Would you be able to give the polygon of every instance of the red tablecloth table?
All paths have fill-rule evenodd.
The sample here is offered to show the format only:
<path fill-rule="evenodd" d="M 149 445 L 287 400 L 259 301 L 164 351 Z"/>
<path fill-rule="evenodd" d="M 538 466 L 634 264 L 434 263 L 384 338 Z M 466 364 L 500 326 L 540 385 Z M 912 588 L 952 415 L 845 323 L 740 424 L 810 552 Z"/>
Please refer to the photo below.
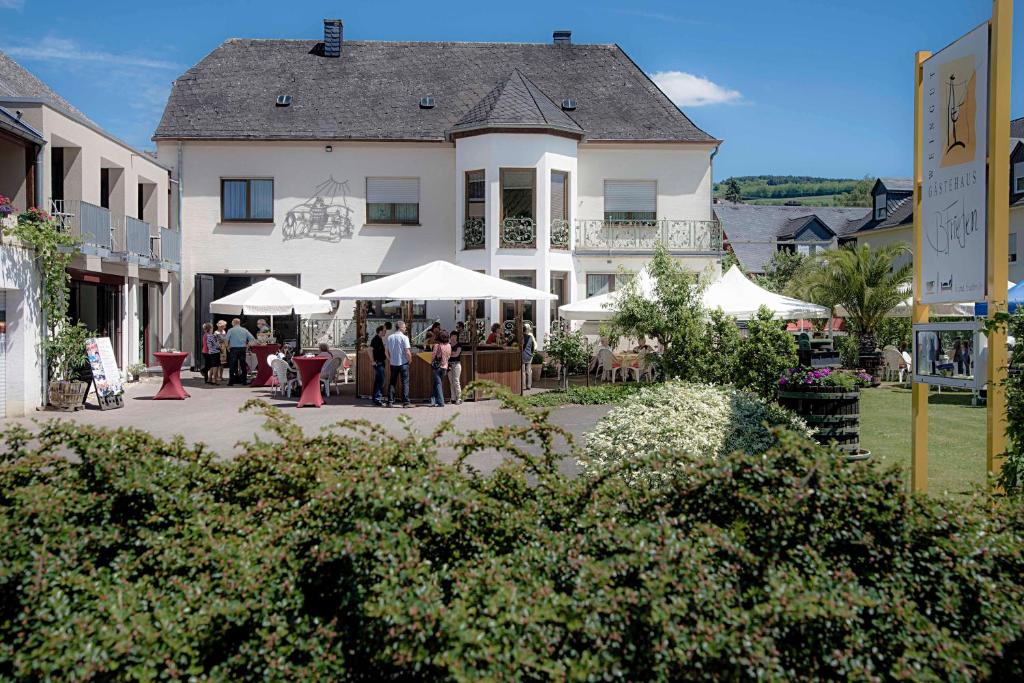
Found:
<path fill-rule="evenodd" d="M 256 357 L 256 373 L 251 383 L 252 387 L 262 387 L 269 386 L 273 377 L 273 373 L 267 359 L 270 355 L 278 352 L 281 346 L 277 344 L 268 344 L 264 345 L 251 345 L 250 349 Z"/>
<path fill-rule="evenodd" d="M 163 379 L 161 388 L 153 398 L 154 400 L 169 399 L 184 399 L 190 396 L 183 387 L 180 380 L 180 370 L 183 363 L 188 354 L 183 352 L 158 352 L 153 354 L 162 368 Z"/>
<path fill-rule="evenodd" d="M 300 396 L 296 407 L 302 407 L 309 404 L 320 408 L 323 404 L 320 388 L 319 375 L 322 367 L 329 359 L 321 356 L 313 357 L 294 356 L 292 359 L 298 369 L 302 387 Z"/>

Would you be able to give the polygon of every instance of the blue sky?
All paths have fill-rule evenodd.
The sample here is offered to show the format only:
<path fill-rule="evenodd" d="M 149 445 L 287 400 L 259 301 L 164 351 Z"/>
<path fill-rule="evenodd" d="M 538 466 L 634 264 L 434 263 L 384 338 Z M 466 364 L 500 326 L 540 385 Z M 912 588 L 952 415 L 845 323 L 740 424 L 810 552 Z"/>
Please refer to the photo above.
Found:
<path fill-rule="evenodd" d="M 549 42 L 552 29 L 571 28 L 575 42 L 616 43 L 657 80 L 697 124 L 725 142 L 716 160 L 715 177 L 766 173 L 856 177 L 909 175 L 912 161 L 912 68 L 915 49 L 938 49 L 988 18 L 992 7 L 987 0 L 917 0 L 838 2 L 831 0 L 757 0 L 705 2 L 609 2 L 605 0 L 501 3 L 425 2 L 273 2 L 266 0 L 219 0 L 215 2 L 0 0 L 0 48 L 22 63 L 105 128 L 134 144 L 148 149 L 172 80 L 228 37 L 316 38 L 321 34 L 323 17 L 342 17 L 348 38 L 394 40 L 463 40 Z M 1016 6 L 1012 115 L 1024 117 L 1024 2 Z"/>

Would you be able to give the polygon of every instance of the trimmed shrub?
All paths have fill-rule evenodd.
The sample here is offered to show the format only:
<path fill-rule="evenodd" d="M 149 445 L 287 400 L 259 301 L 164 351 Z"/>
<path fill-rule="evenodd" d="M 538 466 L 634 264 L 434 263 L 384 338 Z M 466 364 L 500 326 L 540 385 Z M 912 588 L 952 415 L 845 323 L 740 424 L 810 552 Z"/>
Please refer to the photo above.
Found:
<path fill-rule="evenodd" d="M 784 426 L 808 435 L 806 425 L 792 413 L 749 392 L 729 387 L 671 381 L 644 390 L 631 399 L 628 404 L 613 410 L 599 421 L 587 439 L 579 464 L 585 476 L 596 477 L 614 470 L 631 483 L 658 485 L 686 473 L 694 462 L 717 458 L 735 451 L 749 455 L 763 453 L 779 443 L 771 429 L 773 425 Z"/>
<path fill-rule="evenodd" d="M 566 390 L 553 390 L 529 395 L 524 398 L 528 404 L 534 406 L 558 406 L 568 404 L 595 405 L 621 403 L 629 400 L 645 388 L 645 384 L 623 382 L 588 386 L 571 386 Z"/>
<path fill-rule="evenodd" d="M 0 679 L 9 680 L 581 680 L 810 679 L 1021 680 L 1024 633 L 1023 508 L 1003 500 L 941 500 L 909 496 L 899 471 L 847 465 L 806 440 L 780 433 L 777 447 L 757 457 L 736 454 L 696 461 L 685 479 L 657 489 L 631 487 L 619 477 L 571 478 L 559 473 L 565 453 L 545 413 L 508 398 L 523 415 L 511 424 L 469 433 L 392 434 L 373 424 L 354 422 L 306 437 L 277 409 L 261 406 L 279 439 L 247 443 L 245 455 L 233 460 L 130 430 L 109 431 L 57 422 L 43 426 L 36 441 L 22 427 L 8 429 L 0 454 Z M 484 449 L 497 449 L 508 458 L 491 476 L 473 476 L 466 463 Z M 458 454 L 454 465 L 438 460 L 441 446 Z"/>
<path fill-rule="evenodd" d="M 785 331 L 785 323 L 775 318 L 769 309 L 762 305 L 756 317 L 748 322 L 748 333 L 740 345 L 739 349 L 734 383 L 741 388 L 750 390 L 767 399 L 774 400 L 778 392 L 778 379 L 785 370 L 798 364 L 797 346 L 792 335 Z"/>

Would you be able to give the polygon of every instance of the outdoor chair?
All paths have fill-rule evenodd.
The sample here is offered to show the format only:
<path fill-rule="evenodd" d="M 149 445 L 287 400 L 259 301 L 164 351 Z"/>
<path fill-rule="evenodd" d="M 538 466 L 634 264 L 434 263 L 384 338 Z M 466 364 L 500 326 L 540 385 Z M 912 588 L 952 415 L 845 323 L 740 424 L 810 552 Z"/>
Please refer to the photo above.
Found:
<path fill-rule="evenodd" d="M 606 380 L 610 379 L 614 384 L 616 376 L 621 376 L 625 380 L 623 369 L 620 361 L 609 348 L 602 348 L 598 354 L 598 368 L 601 374 L 601 379 Z"/>
<path fill-rule="evenodd" d="M 322 392 L 326 396 L 331 396 L 331 385 L 337 385 L 337 377 L 338 371 L 342 363 L 342 358 L 338 357 L 334 357 L 322 366 L 319 379 Z"/>
<path fill-rule="evenodd" d="M 350 374 L 352 366 L 352 361 L 347 353 L 341 356 L 342 361 L 336 377 L 336 379 L 341 376 L 341 383 L 348 384 L 350 381 Z"/>
<path fill-rule="evenodd" d="M 898 380 L 901 384 L 907 369 L 905 360 L 896 347 L 892 346 L 886 346 L 883 350 L 883 359 L 884 363 L 883 372 L 883 377 L 888 380 Z"/>
<path fill-rule="evenodd" d="M 653 364 L 649 361 L 648 352 L 644 351 L 639 353 L 636 358 L 625 370 L 634 377 L 635 381 L 639 382 L 645 378 L 649 381 L 653 381 L 654 368 Z"/>
<path fill-rule="evenodd" d="M 272 395 L 276 395 L 281 394 L 285 396 L 290 396 L 298 383 L 296 379 L 288 377 L 289 367 L 285 360 L 278 358 L 271 359 L 270 365 L 273 372 L 273 378 L 271 382 L 272 391 Z"/>

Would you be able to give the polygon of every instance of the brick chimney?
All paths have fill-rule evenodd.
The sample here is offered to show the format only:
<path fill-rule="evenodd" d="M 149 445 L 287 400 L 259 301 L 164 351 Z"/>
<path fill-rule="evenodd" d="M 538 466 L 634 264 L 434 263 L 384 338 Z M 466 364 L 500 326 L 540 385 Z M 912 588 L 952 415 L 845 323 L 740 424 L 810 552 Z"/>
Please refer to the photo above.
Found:
<path fill-rule="evenodd" d="M 555 30 L 553 33 L 553 45 L 567 46 L 571 45 L 571 36 L 572 34 L 570 30 Z"/>
<path fill-rule="evenodd" d="M 341 19 L 324 19 L 324 56 L 334 58 L 340 57 L 343 37 L 343 23 Z"/>

